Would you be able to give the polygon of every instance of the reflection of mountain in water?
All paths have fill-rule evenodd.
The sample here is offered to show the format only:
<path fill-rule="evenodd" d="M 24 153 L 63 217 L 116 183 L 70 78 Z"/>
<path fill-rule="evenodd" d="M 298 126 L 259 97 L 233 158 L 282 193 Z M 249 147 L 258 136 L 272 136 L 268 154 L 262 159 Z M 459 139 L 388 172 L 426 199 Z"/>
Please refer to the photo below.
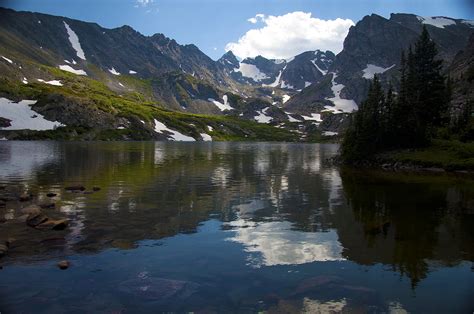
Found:
<path fill-rule="evenodd" d="M 17 246 L 9 252 L 9 263 L 34 259 L 44 260 L 67 253 L 87 252 L 94 253 L 110 247 L 134 248 L 140 240 L 171 237 L 179 233 L 197 233 L 197 227 L 211 216 L 222 219 L 230 242 L 242 244 L 251 266 L 291 265 L 347 259 L 362 264 L 383 263 L 410 277 L 414 283 L 425 277 L 429 267 L 436 264 L 453 265 L 462 260 L 473 260 L 474 253 L 470 244 L 474 242 L 472 206 L 468 201 L 473 198 L 472 185 L 441 179 L 413 177 L 409 179 L 390 174 L 383 180 L 373 174 L 361 177 L 358 173 L 341 172 L 325 161 L 337 152 L 337 145 L 214 143 L 210 144 L 168 143 L 18 143 L 8 142 L 0 145 L 0 159 L 19 150 L 33 149 L 46 158 L 25 158 L 22 164 L 23 171 L 12 171 L 13 166 L 2 168 L 0 183 L 11 185 L 20 184 L 38 194 L 41 200 L 51 189 L 59 193 L 58 209 L 49 214 L 66 215 L 71 219 L 70 228 L 63 233 L 55 233 L 56 238 L 64 236 L 64 242 L 56 241 L 53 247 L 43 241 L 51 234 L 39 233 L 13 221 L 2 224 L 0 238 L 12 236 L 18 239 Z M 87 187 L 100 186 L 102 190 L 91 195 L 63 193 L 63 187 L 70 184 L 83 184 Z M 24 204 L 13 204 L 17 211 L 8 218 L 19 216 L 18 209 Z"/>
<path fill-rule="evenodd" d="M 344 189 L 353 213 L 343 215 L 346 223 L 338 225 L 338 233 L 344 248 L 343 256 L 360 264 L 369 264 L 380 263 L 392 265 L 394 269 L 410 277 L 414 286 L 425 277 L 430 266 L 442 265 L 447 266 L 455 265 L 464 260 L 474 261 L 473 207 L 469 208 L 469 200 L 474 199 L 474 187 L 471 182 L 444 176 L 420 176 L 380 173 L 363 174 L 355 172 L 345 171 L 342 176 Z"/>

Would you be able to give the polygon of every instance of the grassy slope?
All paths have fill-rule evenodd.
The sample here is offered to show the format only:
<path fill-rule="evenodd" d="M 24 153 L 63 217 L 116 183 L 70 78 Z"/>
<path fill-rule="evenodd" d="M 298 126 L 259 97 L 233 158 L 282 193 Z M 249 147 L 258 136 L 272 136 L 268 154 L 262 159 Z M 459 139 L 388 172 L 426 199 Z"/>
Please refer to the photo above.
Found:
<path fill-rule="evenodd" d="M 458 141 L 438 140 L 434 140 L 431 146 L 425 148 L 414 150 L 410 150 L 396 151 L 382 154 L 380 157 L 385 160 L 389 161 L 407 163 L 425 167 L 439 167 L 448 170 L 474 170 L 474 143 L 463 143 Z"/>
<path fill-rule="evenodd" d="M 207 133 L 212 136 L 214 140 L 222 140 L 245 141 L 250 140 L 273 141 L 294 141 L 298 138 L 289 131 L 233 117 L 190 114 L 170 111 L 165 109 L 155 102 L 151 102 L 151 86 L 149 81 L 138 79 L 134 77 L 123 75 L 118 79 L 122 82 L 135 87 L 141 92 L 130 92 L 119 95 L 111 90 L 103 83 L 84 76 L 79 76 L 47 66 L 39 66 L 45 75 L 61 81 L 63 85 L 59 87 L 32 81 L 27 85 L 8 79 L 0 78 L 0 93 L 15 99 L 40 99 L 50 94 L 59 94 L 78 101 L 83 104 L 124 118 L 134 116 L 145 121 L 152 127 L 154 118 L 161 121 L 171 128 L 196 138 L 200 138 L 199 133 Z M 89 131 L 79 127 L 67 127 L 52 131 L 29 132 L 27 137 L 33 139 L 81 139 L 81 135 Z M 130 130 L 124 130 L 110 129 L 94 135 L 94 139 L 105 140 L 122 139 L 125 134 L 133 139 L 147 139 L 138 137 Z M 212 132 L 208 130 L 208 126 L 213 128 Z M 71 133 L 76 134 L 71 138 Z"/>

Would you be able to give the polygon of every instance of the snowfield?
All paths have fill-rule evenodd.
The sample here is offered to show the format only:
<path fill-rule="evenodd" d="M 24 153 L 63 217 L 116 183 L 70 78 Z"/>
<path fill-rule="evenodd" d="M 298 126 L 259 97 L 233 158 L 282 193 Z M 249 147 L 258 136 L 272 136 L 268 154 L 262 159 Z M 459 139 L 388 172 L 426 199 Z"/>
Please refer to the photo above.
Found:
<path fill-rule="evenodd" d="M 213 103 L 222 111 L 229 110 L 233 110 L 234 108 L 229 105 L 228 102 L 228 97 L 227 95 L 223 95 L 223 99 L 224 103 L 221 103 L 213 99 L 214 98 L 210 98 L 207 100 Z"/>
<path fill-rule="evenodd" d="M 325 110 L 335 112 L 333 113 L 347 112 L 349 113 L 358 109 L 358 107 L 354 100 L 348 99 L 342 99 L 340 96 L 341 91 L 345 86 L 342 84 L 337 84 L 334 79 L 338 76 L 333 72 L 332 81 L 332 85 L 331 89 L 335 97 L 329 98 L 325 98 L 330 101 L 333 102 L 334 106 L 325 106 Z"/>
<path fill-rule="evenodd" d="M 64 21 L 64 24 L 68 34 L 69 41 L 71 44 L 71 45 L 76 52 L 77 56 L 81 59 L 86 60 L 86 58 L 83 50 L 79 41 L 79 39 L 76 33 L 72 30 L 68 24 Z"/>
<path fill-rule="evenodd" d="M 212 137 L 209 135 L 205 133 L 200 133 L 201 137 L 203 141 L 212 141 Z"/>
<path fill-rule="evenodd" d="M 283 104 L 287 102 L 291 97 L 290 96 L 285 94 L 285 95 L 282 96 L 282 100 Z"/>
<path fill-rule="evenodd" d="M 37 81 L 47 84 L 57 86 L 63 86 L 63 84 L 58 80 L 44 81 L 46 80 L 41 79 L 37 79 Z"/>
<path fill-rule="evenodd" d="M 280 81 L 282 73 L 286 68 L 286 65 L 279 73 L 274 82 L 270 84 L 262 84 L 263 87 L 277 87 L 280 83 Z"/>
<path fill-rule="evenodd" d="M 78 69 L 80 70 L 77 70 L 68 65 L 60 65 L 59 68 L 64 71 L 65 71 L 78 75 L 83 75 L 87 76 L 87 74 L 84 70 Z"/>
<path fill-rule="evenodd" d="M 269 116 L 266 115 L 266 111 L 270 108 L 268 106 L 260 111 L 255 111 L 259 114 L 253 118 L 259 123 L 270 123 L 273 118 Z"/>
<path fill-rule="evenodd" d="M 177 131 L 170 129 L 164 124 L 158 120 L 154 119 L 155 126 L 154 130 L 155 132 L 163 134 L 163 130 L 171 134 L 172 135 L 168 135 L 172 140 L 177 141 L 195 141 L 195 139 L 191 137 L 185 135 Z"/>
<path fill-rule="evenodd" d="M 257 66 L 251 64 L 243 63 L 239 63 L 239 68 L 235 68 L 233 72 L 239 72 L 241 73 L 243 77 L 251 78 L 252 79 L 256 82 L 258 82 L 264 79 L 268 79 L 267 75 L 263 73 L 259 70 Z"/>
<path fill-rule="evenodd" d="M 283 89 L 295 89 L 294 86 L 291 85 L 286 83 L 283 79 L 281 82 L 281 86 L 279 86 Z"/>
<path fill-rule="evenodd" d="M 117 76 L 121 74 L 120 72 L 119 74 L 118 70 L 117 72 L 113 66 L 111 69 L 108 69 L 109 72 L 114 75 L 118 75 Z"/>
<path fill-rule="evenodd" d="M 367 66 L 366 68 L 362 70 L 363 74 L 362 77 L 366 79 L 373 79 L 375 74 L 380 74 L 385 72 L 389 70 L 395 66 L 395 64 L 392 65 L 392 66 L 385 68 L 381 67 L 371 64 L 367 64 Z"/>
<path fill-rule="evenodd" d="M 454 25 L 456 24 L 456 21 L 453 20 L 448 18 L 442 17 L 425 17 L 417 16 L 418 20 L 424 24 L 431 25 L 440 28 L 445 28 L 445 26 Z"/>
<path fill-rule="evenodd" d="M 318 113 L 311 113 L 310 116 L 306 116 L 302 115 L 303 119 L 306 121 L 311 121 L 322 122 L 321 115 Z"/>
<path fill-rule="evenodd" d="M 285 112 L 286 115 L 288 116 L 289 122 L 301 122 L 301 121 L 291 116 L 293 114 L 289 112 Z"/>
<path fill-rule="evenodd" d="M 13 64 L 13 61 L 10 59 L 6 57 L 2 56 L 0 57 L 9 63 L 12 64 Z"/>
<path fill-rule="evenodd" d="M 22 130 L 26 129 L 33 130 L 51 130 L 64 125 L 59 122 L 46 120 L 42 115 L 32 110 L 30 106 L 37 102 L 34 100 L 23 100 L 17 103 L 5 98 L 0 98 L 0 116 L 7 119 L 11 120 L 11 126 L 4 128 L 0 128 L 4 130 Z"/>
<path fill-rule="evenodd" d="M 318 71 L 324 75 L 328 74 L 327 73 L 327 70 L 323 70 L 316 64 L 316 60 L 318 59 L 313 59 L 315 60 L 311 60 L 311 61 Z"/>

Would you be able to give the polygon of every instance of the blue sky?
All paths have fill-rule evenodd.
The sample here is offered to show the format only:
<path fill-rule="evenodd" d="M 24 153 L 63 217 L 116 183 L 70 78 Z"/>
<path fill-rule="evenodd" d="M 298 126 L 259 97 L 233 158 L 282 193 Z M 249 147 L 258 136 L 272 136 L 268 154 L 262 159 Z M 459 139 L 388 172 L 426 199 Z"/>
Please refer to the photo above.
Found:
<path fill-rule="evenodd" d="M 0 0 L 0 6 L 21 10 L 33 11 L 69 17 L 87 21 L 96 22 L 105 27 L 112 28 L 127 24 L 144 34 L 162 33 L 182 44 L 193 43 L 212 58 L 217 60 L 225 51 L 226 44 L 236 42 L 250 30 L 264 27 L 268 20 L 261 20 L 254 24 L 247 20 L 258 14 L 280 16 L 297 11 L 312 13 L 311 17 L 324 20 L 349 19 L 356 22 L 366 15 L 373 13 L 388 17 L 391 12 L 412 13 L 423 16 L 436 16 L 440 15 L 473 20 L 474 9 L 471 0 L 353 0 L 152 0 L 10 0 Z M 274 56 L 289 54 L 289 51 L 281 52 L 268 49 L 267 53 Z"/>

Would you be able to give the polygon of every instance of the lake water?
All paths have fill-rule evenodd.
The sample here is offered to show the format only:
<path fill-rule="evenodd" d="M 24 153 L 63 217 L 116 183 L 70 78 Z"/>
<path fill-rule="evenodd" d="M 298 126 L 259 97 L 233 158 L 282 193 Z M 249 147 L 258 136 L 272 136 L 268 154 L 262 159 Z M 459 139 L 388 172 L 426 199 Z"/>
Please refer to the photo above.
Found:
<path fill-rule="evenodd" d="M 208 143 L 122 142 L 112 143 L 10 142 L 0 142 L 0 195 L 13 195 L 28 191 L 36 196 L 31 202 L 9 201 L 0 211 L 0 240 L 12 239 L 8 254 L 0 260 L 0 313 L 142 313 L 166 311 L 183 312 L 252 312 L 267 311 L 273 313 L 321 312 L 396 313 L 473 313 L 474 306 L 474 181 L 468 178 L 439 175 L 421 175 L 342 170 L 327 161 L 337 153 L 338 146 L 331 144 Z M 55 193 L 56 208 L 43 210 L 48 216 L 56 218 L 68 217 L 70 226 L 64 231 L 43 231 L 28 227 L 21 217 L 20 209 L 30 204 L 45 202 L 50 191 Z M 102 190 L 91 193 L 73 193 L 65 191 L 64 187 L 81 184 L 89 191 L 96 185 Z M 61 270 L 55 265 L 64 258 L 72 264 L 67 270 Z"/>

